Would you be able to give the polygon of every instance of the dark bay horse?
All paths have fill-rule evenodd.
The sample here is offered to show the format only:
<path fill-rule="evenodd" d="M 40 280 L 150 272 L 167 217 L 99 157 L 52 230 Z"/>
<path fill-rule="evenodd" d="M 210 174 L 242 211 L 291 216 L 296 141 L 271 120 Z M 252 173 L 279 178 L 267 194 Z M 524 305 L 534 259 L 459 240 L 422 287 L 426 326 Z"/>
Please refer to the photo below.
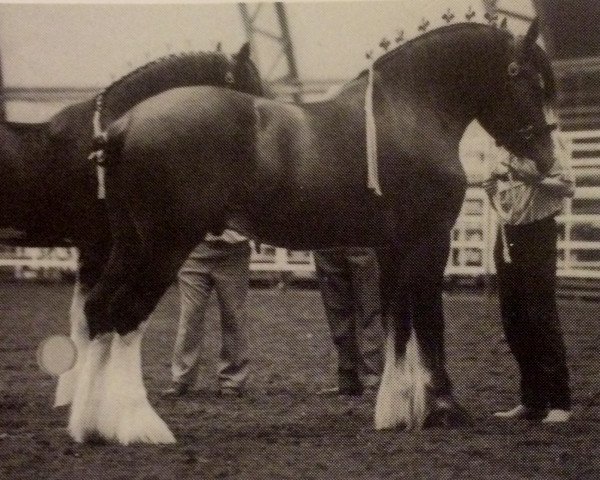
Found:
<path fill-rule="evenodd" d="M 89 384 L 81 391 L 70 424 L 72 436 L 80 441 L 94 435 L 125 443 L 133 441 L 170 442 L 173 436 L 146 400 L 139 363 L 142 326 L 193 246 L 208 232 L 218 233 L 228 226 L 267 243 L 293 249 L 310 249 L 348 245 L 377 247 L 382 274 L 382 293 L 387 332 L 385 368 L 377 400 L 375 423 L 378 429 L 400 425 L 418 429 L 428 422 L 445 424 L 461 418 L 462 410 L 454 399 L 445 366 L 443 337 L 442 280 L 449 249 L 450 233 L 460 209 L 468 183 L 459 159 L 459 143 L 468 124 L 476 119 L 502 145 L 516 155 L 533 159 L 542 173 L 554 162 L 554 145 L 544 112 L 554 94 L 554 80 L 546 54 L 536 45 L 537 27 L 534 23 L 524 38 L 517 38 L 494 26 L 466 23 L 435 29 L 385 54 L 373 64 L 373 98 L 381 197 L 367 187 L 365 94 L 370 76 L 364 72 L 328 101 L 302 105 L 284 104 L 222 89 L 203 87 L 175 89 L 143 102 L 109 127 L 107 141 L 107 206 L 115 240 L 107 268 L 85 303 L 93 345 L 85 368 Z"/>
<path fill-rule="evenodd" d="M 104 202 L 97 199 L 96 165 L 88 157 L 93 147 L 93 118 L 97 107 L 95 98 L 67 107 L 44 124 L 0 123 L 0 203 L 0 228 L 10 228 L 21 233 L 17 238 L 3 239 L 3 243 L 24 246 L 56 246 L 69 245 L 78 247 L 80 255 L 79 276 L 71 310 L 71 335 L 80 350 L 86 347 L 88 340 L 87 323 L 83 315 L 83 298 L 97 281 L 109 255 L 111 240 Z M 250 59 L 249 45 L 245 44 L 233 57 L 217 52 L 190 52 L 161 58 L 139 68 L 115 82 L 102 92 L 101 123 L 107 125 L 141 101 L 171 88 L 193 85 L 217 85 L 258 95 L 263 95 L 263 88 L 256 67 Z M 55 405 L 63 405 L 71 403 L 77 367 L 59 379 Z"/>

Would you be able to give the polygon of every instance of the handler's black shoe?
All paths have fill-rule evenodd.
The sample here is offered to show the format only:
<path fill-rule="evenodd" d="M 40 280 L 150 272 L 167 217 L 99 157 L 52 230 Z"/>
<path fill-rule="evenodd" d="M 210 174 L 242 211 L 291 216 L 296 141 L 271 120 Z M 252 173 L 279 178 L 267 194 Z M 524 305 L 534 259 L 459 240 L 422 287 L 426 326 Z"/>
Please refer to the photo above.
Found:
<path fill-rule="evenodd" d="M 352 396 L 360 396 L 363 394 L 364 388 L 357 374 L 352 371 L 340 371 L 338 374 L 338 387 L 332 387 L 323 389 L 318 392 L 319 395 L 329 395 Z"/>
<path fill-rule="evenodd" d="M 174 383 L 172 387 L 166 389 L 161 392 L 161 396 L 167 398 L 172 398 L 179 397 L 183 396 L 187 394 L 189 390 L 189 386 L 185 384 L 179 383 Z"/>
<path fill-rule="evenodd" d="M 351 387 L 345 386 L 347 387 L 331 387 L 320 390 L 318 392 L 319 395 L 328 396 L 338 395 L 343 396 L 361 396 L 364 390 L 362 386 L 357 386 Z"/>
<path fill-rule="evenodd" d="M 518 405 L 511 410 L 495 412 L 494 415 L 496 418 L 513 419 L 540 420 L 545 419 L 547 412 L 545 409 L 536 409 L 524 406 L 525 405 Z"/>

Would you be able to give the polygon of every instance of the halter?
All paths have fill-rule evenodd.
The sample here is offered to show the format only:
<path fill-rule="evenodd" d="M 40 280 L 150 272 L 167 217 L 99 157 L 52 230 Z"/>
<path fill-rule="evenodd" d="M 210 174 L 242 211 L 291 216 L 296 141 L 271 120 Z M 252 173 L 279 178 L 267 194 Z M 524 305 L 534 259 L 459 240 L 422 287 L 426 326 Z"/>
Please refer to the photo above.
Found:
<path fill-rule="evenodd" d="M 511 145 L 519 144 L 521 145 L 529 143 L 532 139 L 544 135 L 546 135 L 557 128 L 557 123 L 543 123 L 545 124 L 534 126 L 533 124 L 529 124 L 517 129 L 514 131 L 502 136 L 496 141 L 496 145 L 500 147 L 508 147 Z M 508 79 L 507 84 L 512 84 L 517 77 L 521 76 L 523 70 L 521 65 L 516 61 L 511 61 L 507 67 Z"/>

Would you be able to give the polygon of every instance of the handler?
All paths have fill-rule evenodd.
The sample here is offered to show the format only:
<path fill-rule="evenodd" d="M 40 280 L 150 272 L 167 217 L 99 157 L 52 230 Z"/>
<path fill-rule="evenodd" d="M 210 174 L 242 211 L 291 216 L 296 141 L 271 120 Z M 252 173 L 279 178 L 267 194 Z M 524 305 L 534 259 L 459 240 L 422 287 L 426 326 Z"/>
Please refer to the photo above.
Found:
<path fill-rule="evenodd" d="M 249 371 L 248 362 L 248 328 L 245 307 L 249 281 L 250 245 L 246 238 L 231 230 L 226 230 L 219 238 L 209 234 L 194 250 L 179 271 L 179 285 L 181 300 L 181 312 L 172 363 L 173 386 L 162 393 L 166 396 L 179 396 L 185 394 L 196 382 L 200 362 L 206 312 L 212 291 L 216 290 L 218 301 L 220 306 L 222 342 L 219 365 L 219 391 L 221 395 L 242 396 Z"/>
<path fill-rule="evenodd" d="M 518 365 L 520 373 L 521 403 L 512 409 L 495 413 L 495 417 L 536 419 L 548 423 L 569 421 L 571 405 L 569 380 L 564 341 L 557 310 L 556 294 L 557 226 L 555 216 L 561 212 L 564 198 L 574 196 L 575 186 L 572 171 L 558 159 L 546 176 L 539 174 L 533 161 L 511 157 L 496 164 L 491 177 L 483 184 L 499 216 L 500 224 L 494 253 L 498 277 L 501 314 L 505 337 Z"/>
<path fill-rule="evenodd" d="M 382 367 L 383 326 L 382 328 L 378 264 L 375 252 L 368 248 L 340 248 L 342 249 L 314 251 L 314 258 L 326 314 L 333 340 L 338 352 L 338 387 L 324 390 L 320 394 L 361 395 L 364 389 L 375 390 L 379 383 Z"/>

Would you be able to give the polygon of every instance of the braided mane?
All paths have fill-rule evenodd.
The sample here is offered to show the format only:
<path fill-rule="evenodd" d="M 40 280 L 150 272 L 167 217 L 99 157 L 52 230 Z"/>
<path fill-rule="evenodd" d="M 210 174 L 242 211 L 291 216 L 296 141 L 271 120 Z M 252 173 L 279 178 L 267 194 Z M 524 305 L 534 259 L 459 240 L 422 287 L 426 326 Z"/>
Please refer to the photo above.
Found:
<path fill-rule="evenodd" d="M 121 115 L 141 101 L 170 89 L 196 85 L 225 86 L 227 73 L 232 67 L 232 61 L 229 56 L 219 52 L 188 52 L 177 54 L 172 54 L 155 60 L 141 66 L 117 80 L 107 87 L 101 94 L 103 111 L 110 112 L 114 115 Z"/>
<path fill-rule="evenodd" d="M 197 52 L 184 52 L 174 53 L 160 57 L 140 66 L 124 75 L 113 82 L 102 91 L 103 95 L 108 95 L 111 91 L 132 80 L 135 80 L 138 75 L 147 73 L 150 70 L 167 66 L 170 66 L 178 61 L 188 59 L 196 61 L 210 59 L 218 59 L 224 62 L 228 62 L 226 55 L 220 52 L 210 52 L 201 51 Z"/>

